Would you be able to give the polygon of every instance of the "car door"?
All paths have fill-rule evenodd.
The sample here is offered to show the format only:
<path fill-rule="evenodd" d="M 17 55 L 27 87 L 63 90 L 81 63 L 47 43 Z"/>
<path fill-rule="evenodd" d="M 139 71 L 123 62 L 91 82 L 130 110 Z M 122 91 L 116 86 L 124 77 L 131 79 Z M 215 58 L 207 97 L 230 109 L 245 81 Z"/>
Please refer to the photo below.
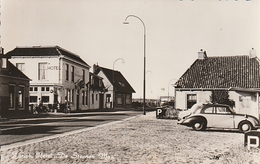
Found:
<path fill-rule="evenodd" d="M 201 110 L 200 114 L 206 118 L 207 122 L 207 127 L 212 127 L 213 123 L 214 124 L 213 120 L 214 122 L 214 115 L 215 117 L 214 111 L 214 107 L 210 106 L 208 107 L 206 107 Z"/>
<path fill-rule="evenodd" d="M 221 128 L 234 128 L 234 116 L 228 108 L 229 107 L 223 106 L 216 106 L 218 107 L 214 107 L 214 115 L 213 120 L 212 127 Z"/>

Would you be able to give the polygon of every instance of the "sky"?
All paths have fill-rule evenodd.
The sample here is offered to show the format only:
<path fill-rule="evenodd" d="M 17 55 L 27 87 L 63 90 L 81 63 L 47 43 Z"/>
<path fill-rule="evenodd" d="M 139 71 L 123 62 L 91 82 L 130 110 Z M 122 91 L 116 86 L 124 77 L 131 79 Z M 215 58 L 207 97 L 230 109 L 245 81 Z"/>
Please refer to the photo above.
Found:
<path fill-rule="evenodd" d="M 198 52 L 202 49 L 207 52 L 207 56 L 221 56 L 248 55 L 250 50 L 254 47 L 259 57 L 260 49 L 260 0 L 254 0 L 145 0 L 1 0 L 1 45 L 4 49 L 5 53 L 12 50 L 16 47 L 45 46 L 59 46 L 78 55 L 87 63 L 91 66 L 94 64 L 104 67 L 117 70 L 121 72 L 136 91 L 133 95 L 133 98 L 143 98 L 144 46 L 146 51 L 146 98 L 159 98 L 159 96 L 173 96 L 174 90 L 172 86 L 184 73 L 198 57 Z M 130 24 L 123 24 L 127 15 L 133 15 L 137 16 L 144 22 L 146 29 L 146 42 L 144 45 L 144 27 L 141 21 L 134 17 L 129 17 L 127 20 Z M 124 59 L 124 63 L 118 59 L 120 58 Z"/>

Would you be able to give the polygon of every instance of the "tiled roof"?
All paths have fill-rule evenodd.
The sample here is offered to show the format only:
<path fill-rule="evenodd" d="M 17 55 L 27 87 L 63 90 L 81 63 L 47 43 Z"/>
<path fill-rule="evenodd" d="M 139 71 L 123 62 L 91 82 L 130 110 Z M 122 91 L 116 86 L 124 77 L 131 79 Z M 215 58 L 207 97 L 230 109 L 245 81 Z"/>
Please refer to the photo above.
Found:
<path fill-rule="evenodd" d="M 121 73 L 121 72 L 114 70 L 114 71 L 110 69 L 98 66 L 98 68 L 96 72 L 93 72 L 96 74 L 100 72 L 102 70 L 104 74 L 105 74 L 107 78 L 113 85 L 116 91 L 122 93 L 135 93 L 135 91 L 125 78 Z M 114 80 L 114 84 L 113 82 Z"/>
<path fill-rule="evenodd" d="M 88 66 L 89 66 L 86 62 L 82 60 L 79 56 L 60 47 L 59 46 L 45 47 L 38 46 L 35 46 L 31 47 L 17 47 L 11 51 L 10 51 L 5 55 L 10 56 L 58 56 L 62 55 L 68 57 Z"/>
<path fill-rule="evenodd" d="M 204 59 L 197 59 L 190 67 L 180 78 L 175 84 L 177 88 L 228 88 L 232 87 L 237 88 L 260 88 L 260 66 L 258 58 L 251 58 L 247 55 L 240 56 L 234 56 L 212 57 L 208 57 Z"/>
<path fill-rule="evenodd" d="M 30 79 L 22 72 L 10 62 L 8 60 L 7 65 L 7 69 L 0 69 L 0 75 L 5 76 L 11 77 L 18 78 L 22 79 L 27 80 L 29 81 Z"/>

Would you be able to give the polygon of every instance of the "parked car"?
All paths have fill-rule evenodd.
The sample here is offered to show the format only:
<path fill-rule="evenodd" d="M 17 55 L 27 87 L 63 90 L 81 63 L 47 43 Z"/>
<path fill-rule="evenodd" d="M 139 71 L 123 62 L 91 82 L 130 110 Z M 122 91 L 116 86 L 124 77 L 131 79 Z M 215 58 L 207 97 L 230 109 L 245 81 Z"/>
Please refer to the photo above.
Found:
<path fill-rule="evenodd" d="M 183 110 L 179 112 L 178 117 L 178 121 L 185 118 L 186 117 L 190 115 L 199 108 L 201 108 L 203 104 L 197 104 L 199 103 L 195 104 L 191 107 L 191 108 L 187 110 Z"/>
<path fill-rule="evenodd" d="M 178 118 L 178 124 L 187 126 L 192 128 L 197 131 L 206 130 L 206 128 L 213 128 L 234 129 L 238 129 L 242 132 L 244 133 L 253 129 L 256 129 L 260 127 L 259 120 L 255 117 L 250 115 L 244 114 L 238 114 L 231 108 L 227 105 L 221 104 L 203 104 L 189 114 L 189 115 L 181 117 Z"/>

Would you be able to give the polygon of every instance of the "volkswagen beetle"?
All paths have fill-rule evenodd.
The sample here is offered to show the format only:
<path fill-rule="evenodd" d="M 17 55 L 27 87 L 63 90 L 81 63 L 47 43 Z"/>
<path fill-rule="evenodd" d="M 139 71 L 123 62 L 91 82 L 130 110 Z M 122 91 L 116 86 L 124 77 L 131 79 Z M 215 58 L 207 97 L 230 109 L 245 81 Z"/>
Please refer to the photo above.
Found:
<path fill-rule="evenodd" d="M 206 130 L 206 128 L 213 128 L 234 129 L 238 129 L 242 132 L 244 133 L 253 129 L 255 129 L 259 128 L 259 120 L 255 117 L 250 115 L 244 114 L 239 114 L 237 113 L 231 108 L 227 105 L 221 104 L 203 104 L 198 108 L 188 115 L 179 117 L 178 120 L 178 124 L 187 126 L 192 128 L 197 131 Z"/>

